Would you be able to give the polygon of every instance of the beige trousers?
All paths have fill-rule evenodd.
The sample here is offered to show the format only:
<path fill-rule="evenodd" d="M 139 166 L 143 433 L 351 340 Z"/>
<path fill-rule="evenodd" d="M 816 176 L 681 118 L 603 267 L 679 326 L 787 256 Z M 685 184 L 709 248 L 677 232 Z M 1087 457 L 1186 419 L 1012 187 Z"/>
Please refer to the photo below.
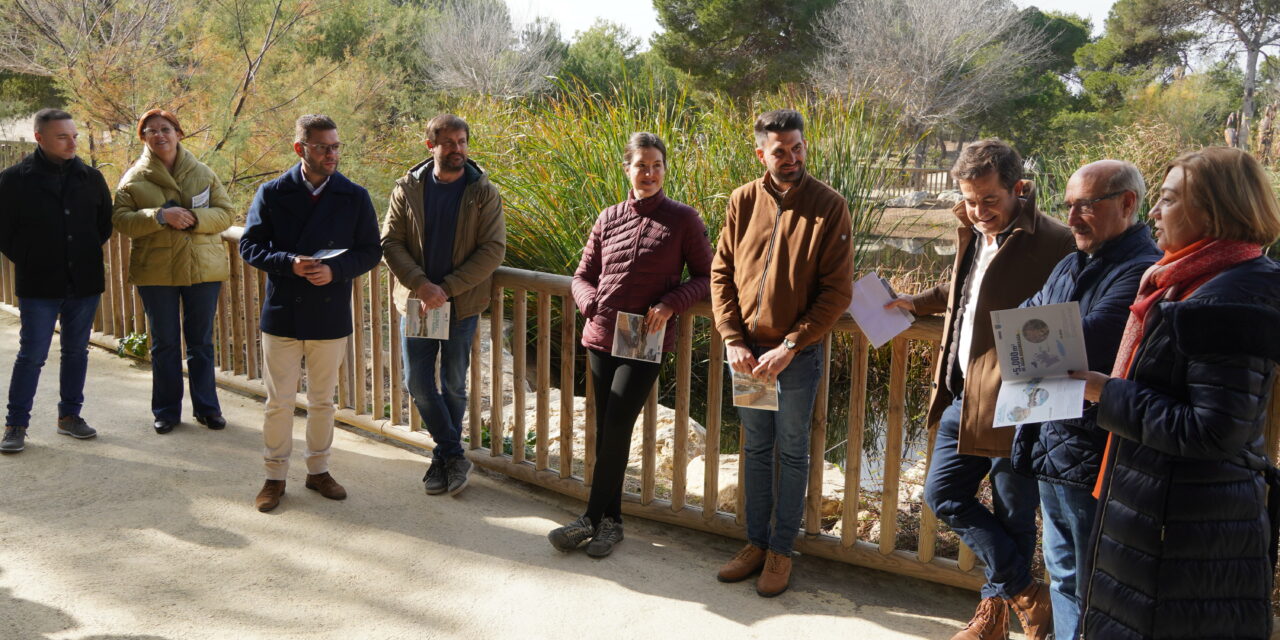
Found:
<path fill-rule="evenodd" d="M 307 378 L 307 416 L 305 458 L 309 475 L 327 472 L 334 427 L 335 403 L 334 399 L 339 370 L 346 352 L 347 338 L 328 340 L 300 340 L 263 333 L 262 338 L 265 367 L 263 376 L 267 391 L 263 428 L 266 477 L 270 480 L 286 480 L 293 443 L 293 422 L 296 398 L 304 360 Z"/>

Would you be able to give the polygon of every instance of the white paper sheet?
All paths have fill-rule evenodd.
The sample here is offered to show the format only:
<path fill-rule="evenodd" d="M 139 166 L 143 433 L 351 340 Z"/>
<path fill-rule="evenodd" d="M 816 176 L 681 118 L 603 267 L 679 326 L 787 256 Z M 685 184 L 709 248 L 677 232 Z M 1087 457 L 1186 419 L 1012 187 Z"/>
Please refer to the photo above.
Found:
<path fill-rule="evenodd" d="M 1070 302 L 1031 308 L 992 311 L 992 324 L 1002 379 L 993 426 L 998 427 L 1080 417 L 1083 413 L 1085 381 L 1068 378 L 1068 371 L 1088 371 L 1088 365 L 1078 302 Z"/>
<path fill-rule="evenodd" d="M 405 317 L 405 337 L 410 338 L 448 340 L 449 336 L 450 310 L 451 304 L 447 303 L 436 308 L 428 310 L 424 316 L 421 311 L 421 304 L 419 299 L 410 297 L 408 301 Z"/>
<path fill-rule="evenodd" d="M 210 197 L 210 188 L 207 187 L 203 192 L 197 195 L 192 198 L 192 209 L 201 208 L 208 208 Z"/>
<path fill-rule="evenodd" d="M 885 309 L 884 306 L 897 297 L 887 282 L 873 271 L 854 283 L 852 300 L 849 308 L 849 312 L 874 348 L 879 348 L 912 325 L 914 318 L 908 311 L 899 308 Z"/>
<path fill-rule="evenodd" d="M 320 260 L 328 259 L 336 257 L 346 252 L 346 247 L 341 249 L 329 249 L 318 251 L 311 256 L 313 259 Z"/>
<path fill-rule="evenodd" d="M 646 332 L 644 324 L 644 315 L 622 312 L 618 312 L 616 317 L 612 353 L 616 357 L 652 362 L 660 362 L 666 327 L 664 323 L 656 332 Z"/>

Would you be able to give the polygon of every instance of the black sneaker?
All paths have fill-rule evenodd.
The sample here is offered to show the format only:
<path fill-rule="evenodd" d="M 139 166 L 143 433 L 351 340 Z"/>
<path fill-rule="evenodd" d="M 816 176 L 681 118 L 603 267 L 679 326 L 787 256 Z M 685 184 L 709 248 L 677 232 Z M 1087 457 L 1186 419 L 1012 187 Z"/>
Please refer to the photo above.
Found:
<path fill-rule="evenodd" d="M 70 436 L 79 439 L 88 439 L 96 436 L 97 432 L 86 423 L 79 415 L 75 416 L 63 416 L 58 419 L 57 433 Z"/>
<path fill-rule="evenodd" d="M 601 558 L 608 556 L 612 551 L 615 545 L 624 539 L 622 523 L 606 515 L 602 520 L 595 536 L 587 546 L 585 551 L 590 557 Z"/>
<path fill-rule="evenodd" d="M 563 552 L 573 551 L 579 548 L 595 534 L 595 529 L 587 515 L 583 515 L 570 523 L 552 530 L 548 535 L 548 539 L 554 548 Z"/>
<path fill-rule="evenodd" d="M 423 478 L 425 492 L 429 495 L 437 495 L 445 492 L 448 488 L 448 482 L 446 474 L 447 462 L 441 459 L 433 458 L 427 471 Z"/>
<path fill-rule="evenodd" d="M 7 453 L 14 453 L 21 452 L 25 447 L 25 443 L 26 427 L 10 426 L 6 426 L 3 439 L 0 443 L 0 452 Z"/>
<path fill-rule="evenodd" d="M 449 459 L 445 472 L 448 480 L 448 495 L 455 496 L 467 487 L 469 475 L 474 466 L 463 454 Z"/>

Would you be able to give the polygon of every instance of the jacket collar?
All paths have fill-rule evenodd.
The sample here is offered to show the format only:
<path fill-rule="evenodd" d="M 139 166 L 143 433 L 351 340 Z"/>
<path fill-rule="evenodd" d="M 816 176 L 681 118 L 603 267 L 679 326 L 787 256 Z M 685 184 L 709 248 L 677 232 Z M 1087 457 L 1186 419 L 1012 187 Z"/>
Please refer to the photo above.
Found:
<path fill-rule="evenodd" d="M 138 163 L 143 167 L 142 174 L 149 182 L 181 192 L 178 181 L 199 162 L 185 147 L 178 143 L 177 148 L 177 155 L 172 173 L 168 170 L 160 159 L 152 154 L 149 148 L 144 147 Z"/>
<path fill-rule="evenodd" d="M 33 152 L 28 155 L 30 168 L 34 171 L 49 174 L 60 174 L 83 173 L 86 167 L 79 157 L 75 156 L 61 164 L 53 163 L 38 145 Z"/>
<path fill-rule="evenodd" d="M 435 163 L 434 158 L 428 158 L 409 169 L 405 177 L 411 186 L 420 186 L 430 171 L 434 170 Z M 469 158 L 464 168 L 464 178 L 466 186 L 482 180 L 487 180 L 487 174 L 475 161 Z"/>
<path fill-rule="evenodd" d="M 809 185 L 812 180 L 810 173 L 806 170 L 803 174 L 799 182 L 790 189 L 784 194 L 780 192 L 771 175 L 767 171 L 762 179 L 762 185 L 764 189 L 778 204 L 784 208 L 790 208 L 799 196 Z"/>
<path fill-rule="evenodd" d="M 664 190 L 660 189 L 657 193 L 649 197 L 641 199 L 636 199 L 633 191 L 628 192 L 627 204 L 639 214 L 646 215 L 657 209 L 661 204 L 667 200 Z"/>
<path fill-rule="evenodd" d="M 1094 254 L 1089 261 L 1122 262 L 1129 258 L 1141 254 L 1142 250 L 1149 247 L 1154 250 L 1155 246 L 1150 237 L 1150 232 L 1147 226 L 1139 222 L 1134 224 L 1117 236 L 1107 241 Z"/>
<path fill-rule="evenodd" d="M 302 165 L 299 161 L 281 177 L 281 186 L 284 192 L 300 191 L 310 195 L 312 188 L 302 175 Z M 349 193 L 354 191 L 352 183 L 339 172 L 335 172 L 330 178 L 324 192 Z"/>

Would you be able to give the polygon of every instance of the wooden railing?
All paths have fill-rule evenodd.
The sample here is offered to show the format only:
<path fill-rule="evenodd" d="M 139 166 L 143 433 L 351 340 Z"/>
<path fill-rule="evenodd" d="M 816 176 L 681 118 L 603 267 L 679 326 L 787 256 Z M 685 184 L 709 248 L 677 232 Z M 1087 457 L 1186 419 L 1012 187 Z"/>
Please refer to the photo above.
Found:
<path fill-rule="evenodd" d="M 478 331 L 473 346 L 467 426 L 468 457 L 482 467 L 583 500 L 588 494 L 594 462 L 594 414 L 589 381 L 583 420 L 574 419 L 572 389 L 579 349 L 575 321 L 553 323 L 552 316 L 575 318 L 568 277 L 502 267 L 495 276 L 486 335 Z M 942 321 L 924 317 L 891 343 L 891 355 L 878 544 L 858 539 L 859 488 L 863 473 L 863 435 L 868 422 L 868 343 L 847 315 L 836 325 L 836 333 L 850 334 L 853 347 L 847 396 L 849 436 L 845 446 L 843 525 L 839 538 L 822 533 L 820 508 L 824 450 L 830 397 L 831 336 L 823 342 L 823 373 L 812 425 L 809 489 L 798 549 L 804 553 L 975 590 L 984 582 L 971 551 L 961 545 L 957 560 L 937 557 L 936 519 L 923 507 L 915 549 L 896 547 L 899 486 L 906 417 L 909 341 L 938 342 Z M 676 403 L 672 479 L 660 496 L 656 465 L 657 392 L 651 394 L 642 417 L 643 449 L 639 492 L 625 495 L 622 510 L 629 515 L 744 539 L 743 493 L 738 490 L 735 514 L 715 509 L 719 492 L 724 356 L 705 301 L 680 317 L 675 366 Z M 381 265 L 356 280 L 353 289 L 354 333 L 338 380 L 338 421 L 386 437 L 423 447 L 433 446 L 403 389 L 399 315 L 391 302 L 390 273 Z M 231 260 L 231 277 L 222 290 L 215 331 L 219 384 L 264 397 L 259 322 L 266 277 L 240 260 L 237 248 L 241 228 L 232 228 L 223 234 Z M 117 234 L 106 244 L 107 286 L 95 323 L 94 343 L 114 349 L 126 335 L 146 332 L 145 317 L 135 288 L 125 283 L 130 241 Z M 687 475 L 695 330 L 711 332 L 706 365 L 705 458 L 702 499 L 688 495 Z M 558 424 L 551 423 L 553 330 L 558 332 L 560 396 Z M 15 302 L 13 264 L 0 259 L 0 296 L 12 312 Z M 1280 396 L 1272 398 L 1273 418 L 1267 433 L 1272 444 L 1280 433 Z M 504 403 L 505 352 L 511 353 L 511 406 Z M 533 363 L 529 361 L 530 297 L 535 298 Z M 481 350 L 487 339 L 489 384 L 484 387 Z M 582 460 L 575 460 L 574 431 L 583 435 Z M 531 457 L 524 447 L 530 428 L 535 433 Z M 534 406 L 533 425 L 524 418 L 529 403 Z M 508 430 L 512 449 L 503 452 Z M 305 408 L 305 396 L 298 395 L 297 406 Z M 490 446 L 482 446 L 486 427 Z M 522 382 L 532 378 L 532 391 Z"/>
<path fill-rule="evenodd" d="M 877 182 L 882 185 L 881 192 L 887 195 L 903 195 L 917 191 L 926 191 L 935 195 L 941 192 L 958 188 L 952 179 L 948 168 L 882 167 L 883 177 Z"/>

